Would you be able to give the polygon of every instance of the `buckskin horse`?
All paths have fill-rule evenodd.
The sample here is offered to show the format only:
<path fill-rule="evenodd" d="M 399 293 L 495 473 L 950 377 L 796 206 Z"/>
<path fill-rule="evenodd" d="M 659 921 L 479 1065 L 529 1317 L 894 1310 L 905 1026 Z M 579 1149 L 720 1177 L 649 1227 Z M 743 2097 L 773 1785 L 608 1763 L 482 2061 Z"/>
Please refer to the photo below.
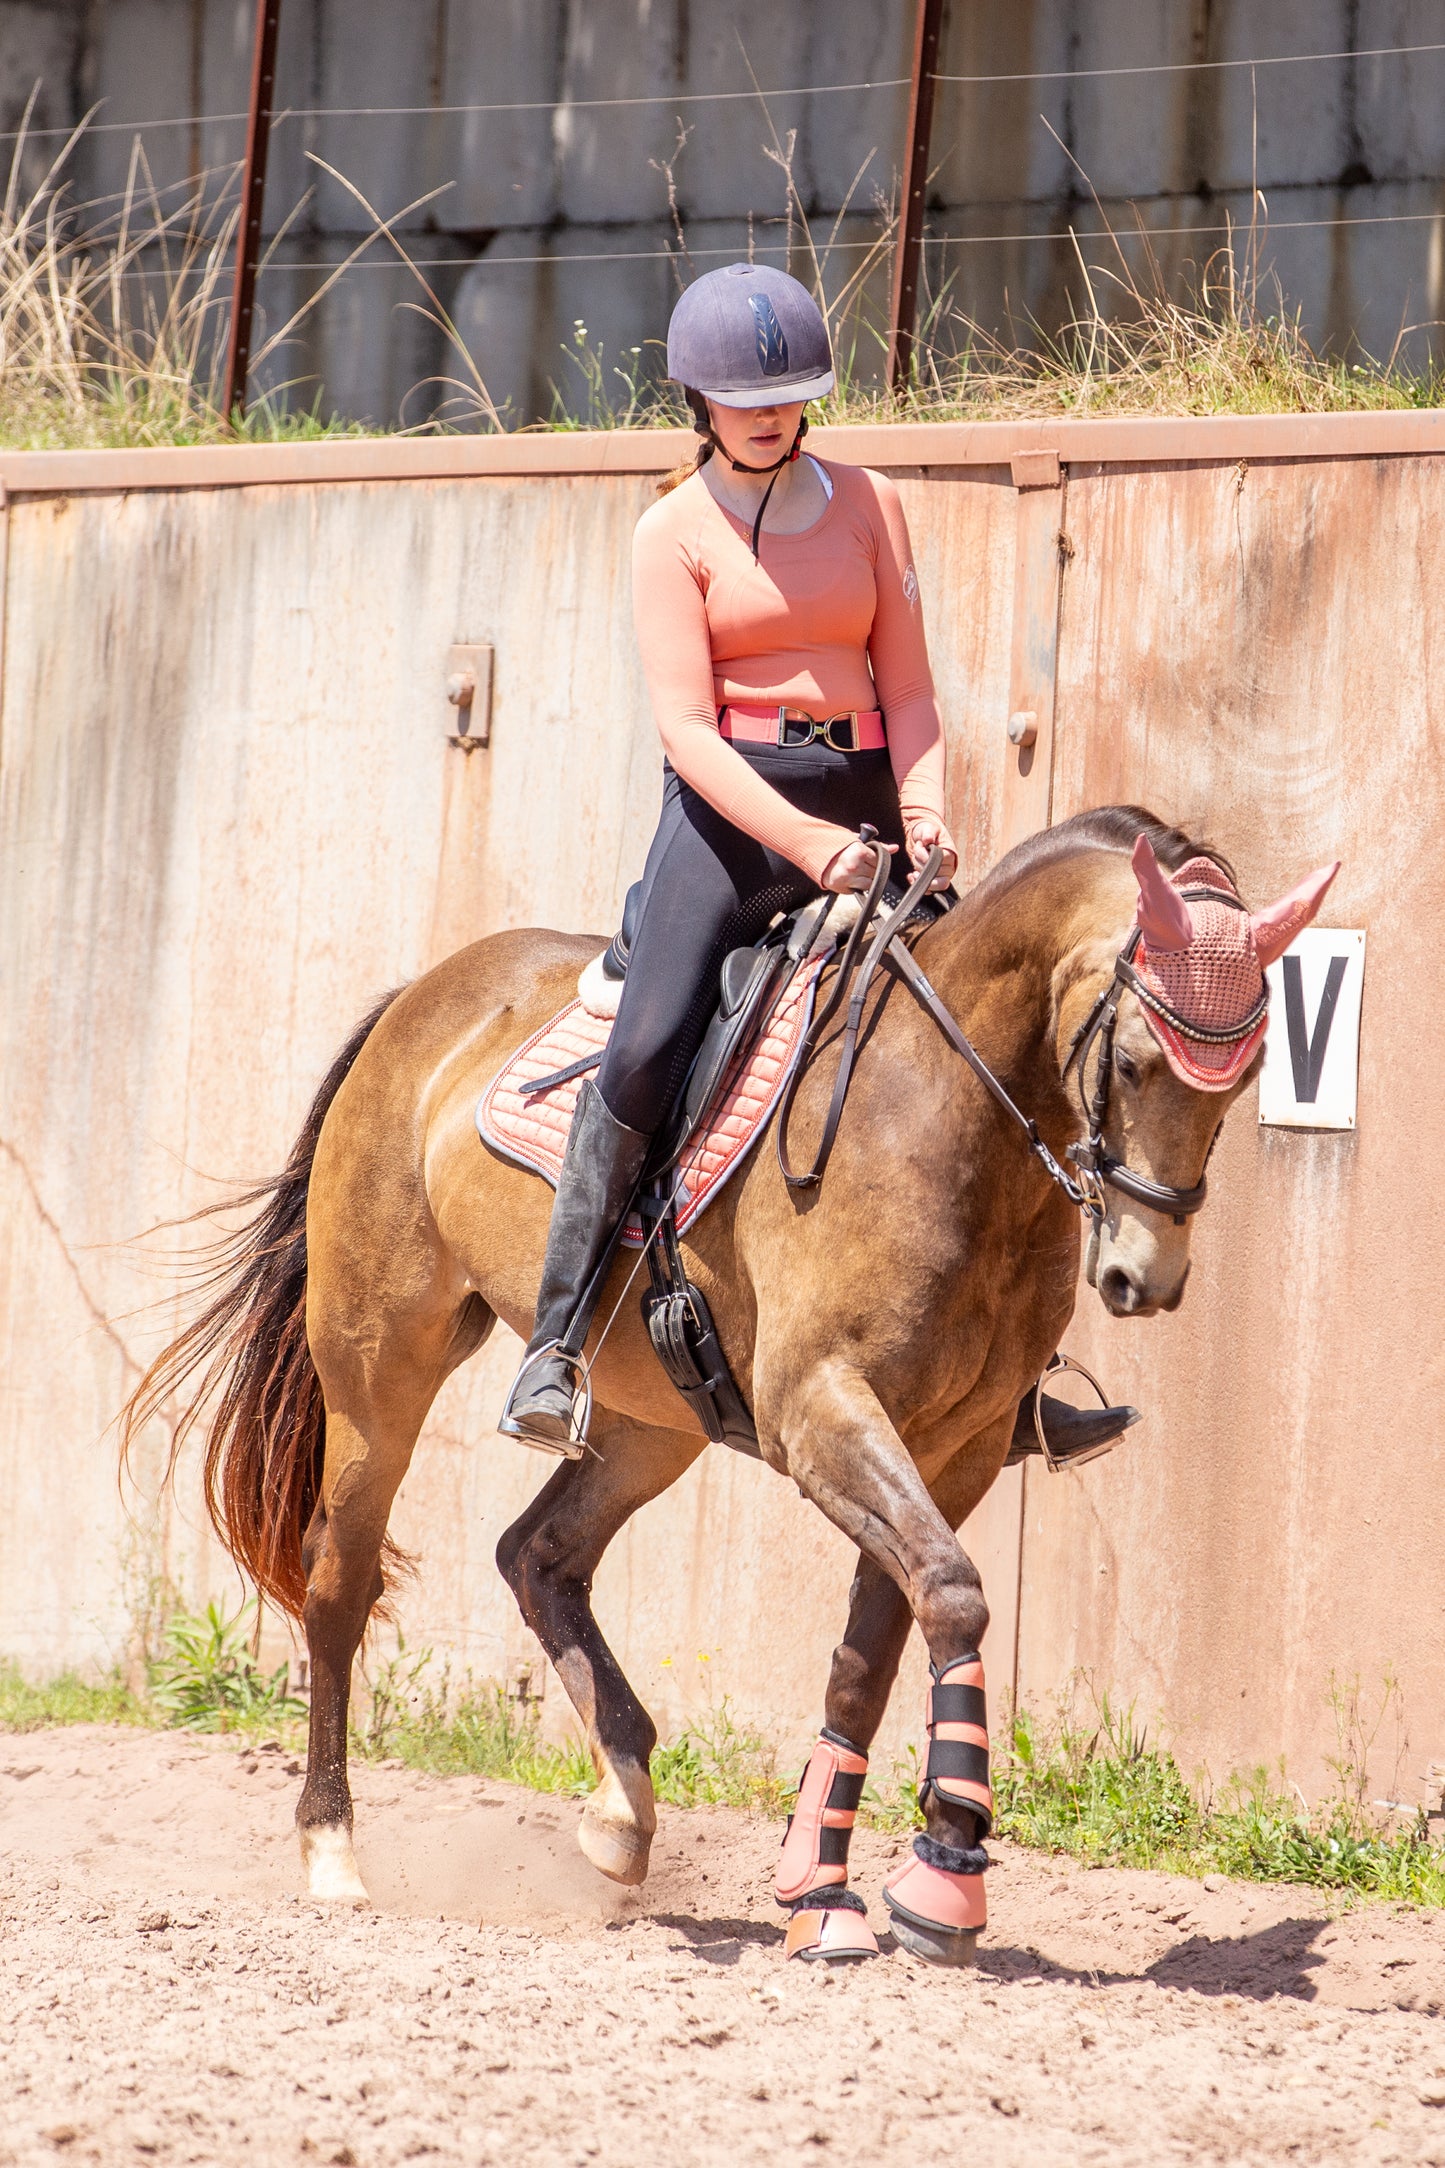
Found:
<path fill-rule="evenodd" d="M 981 1649 L 989 1614 L 979 1574 L 954 1535 L 1005 1463 L 1021 1398 L 1058 1347 L 1076 1300 L 1083 1219 L 1089 1220 L 1085 1275 L 1111 1313 L 1139 1318 L 1178 1307 L 1189 1269 L 1190 1227 L 1221 1118 L 1259 1063 L 1266 998 L 1262 969 L 1318 910 L 1332 867 L 1251 918 L 1223 858 L 1136 807 L 1080 815 L 1022 844 L 918 937 L 909 952 L 932 1005 L 889 964 L 876 973 L 827 1181 L 796 1191 L 760 1149 L 687 1237 L 686 1269 L 710 1307 L 768 1466 L 793 1482 L 858 1549 L 848 1615 L 778 1876 L 792 1953 L 841 1960 L 877 1950 L 846 1880 L 847 1843 L 867 1760 L 914 1619 L 932 1662 L 924 1831 L 885 1894 L 898 1938 L 937 1962 L 967 1962 L 984 1919 L 982 1872 L 991 1811 Z M 389 1512 L 429 1409 L 445 1378 L 482 1346 L 498 1317 L 528 1335 L 551 1203 L 545 1183 L 484 1150 L 472 1119 L 480 1090 L 517 1045 L 565 1003 L 601 940 L 530 929 L 482 938 L 381 1004 L 355 1031 L 319 1088 L 283 1175 L 239 1201 L 253 1216 L 214 1251 L 206 1308 L 155 1363 L 126 1411 L 126 1430 L 183 1395 L 180 1430 L 207 1416 L 206 1496 L 221 1536 L 267 1598 L 305 1623 L 311 1682 L 309 1757 L 296 1820 L 313 1895 L 365 1899 L 353 1852 L 346 1723 L 351 1663 L 387 1581 Z M 628 1885 L 644 1880 L 656 1819 L 648 1762 L 658 1734 L 597 1627 L 589 1597 L 597 1562 L 631 1515 L 683 1475 L 708 1442 L 658 1364 L 633 1298 L 593 1350 L 593 1452 L 561 1463 L 498 1545 L 497 1562 L 584 1725 L 599 1781 L 579 1821 L 581 1849 L 600 1872 Z M 800 1079 L 790 1133 L 818 1139 L 834 1078 L 821 1049 Z M 625 1280 L 617 1260 L 601 1318 Z"/>

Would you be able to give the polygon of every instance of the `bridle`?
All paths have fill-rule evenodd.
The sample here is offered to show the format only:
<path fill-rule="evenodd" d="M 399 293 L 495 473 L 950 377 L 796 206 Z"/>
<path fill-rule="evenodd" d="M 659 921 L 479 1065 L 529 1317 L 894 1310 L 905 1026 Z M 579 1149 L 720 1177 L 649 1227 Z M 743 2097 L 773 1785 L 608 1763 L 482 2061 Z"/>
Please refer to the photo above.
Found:
<path fill-rule="evenodd" d="M 1064 1079 L 1077 1061 L 1080 1104 L 1089 1127 L 1086 1141 L 1069 1147 L 1066 1155 L 1079 1169 L 1090 1198 L 1086 1207 L 1097 1220 L 1105 1216 L 1104 1188 L 1112 1188 L 1148 1208 L 1170 1215 L 1177 1226 L 1201 1209 L 1208 1193 L 1205 1174 L 1192 1189 L 1159 1183 L 1132 1170 L 1106 1150 L 1103 1134 L 1107 1118 L 1120 993 L 1131 991 L 1141 1004 L 1183 1035 L 1214 1045 L 1239 1044 L 1255 1032 L 1268 1011 L 1268 986 L 1242 1022 L 1222 1029 L 1207 1028 L 1184 1017 L 1143 980 L 1133 964 L 1143 937 L 1136 924 L 1116 960 L 1114 974 L 1074 1036 L 1063 1070 Z M 1214 901 L 1243 912 L 1245 904 L 1221 888 L 1203 884 L 1179 891 L 1185 901 Z M 1087 1092 L 1086 1075 L 1089 1053 L 1098 1043 L 1093 1093 Z M 1217 1128 L 1206 1159 L 1206 1169 L 1219 1133 Z"/>
<path fill-rule="evenodd" d="M 1003 1111 L 1023 1130 L 1030 1150 L 1049 1177 L 1097 1227 L 1106 1220 L 1110 1188 L 1182 1225 L 1206 1202 L 1207 1179 L 1188 1189 L 1143 1177 L 1109 1152 L 1104 1143 L 1120 995 L 1126 990 L 1184 1035 L 1217 1044 L 1239 1043 L 1256 1030 L 1268 1009 L 1267 988 L 1244 1023 L 1224 1030 L 1206 1029 L 1184 1018 L 1143 982 L 1133 964 L 1143 936 L 1136 924 L 1115 961 L 1114 973 L 1074 1036 L 1062 1071 L 1064 1079 L 1077 1061 L 1080 1102 L 1088 1128 L 1087 1140 L 1068 1147 L 1065 1156 L 1078 1170 L 1077 1180 L 1057 1159 L 1037 1129 L 969 1041 L 899 935 L 931 887 L 942 863 L 943 851 L 936 845 L 899 904 L 878 924 L 864 958 L 861 944 L 881 901 L 891 867 L 891 853 L 875 844 L 878 862 L 861 911 L 847 939 L 831 994 L 811 1023 L 778 1110 L 777 1153 L 788 1188 L 799 1192 L 819 1186 L 833 1145 L 851 1077 L 868 987 L 885 954 L 953 1049 L 960 1054 Z M 852 986 L 837 1076 L 816 1159 L 810 1169 L 799 1173 L 789 1165 L 785 1133 L 797 1085 L 811 1055 L 842 1002 L 851 980 Z M 1180 891 L 1185 900 L 1218 900 L 1243 911 L 1245 905 L 1219 888 L 1200 886 Z M 1093 1092 L 1085 1084 L 1089 1054 L 1098 1047 Z"/>

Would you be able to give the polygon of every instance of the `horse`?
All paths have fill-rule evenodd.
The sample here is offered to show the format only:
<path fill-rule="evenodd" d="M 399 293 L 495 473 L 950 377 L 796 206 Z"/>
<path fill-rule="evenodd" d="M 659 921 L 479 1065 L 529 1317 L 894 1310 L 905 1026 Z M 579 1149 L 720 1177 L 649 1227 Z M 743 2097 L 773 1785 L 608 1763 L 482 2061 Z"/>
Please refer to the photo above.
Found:
<path fill-rule="evenodd" d="M 1021 1398 L 1057 1350 L 1077 1300 L 1083 1220 L 1057 1168 L 1085 1127 L 1084 1071 L 1093 1045 L 1096 1162 L 1118 1178 L 1094 1192 L 1084 1277 L 1113 1315 L 1141 1318 L 1179 1306 L 1189 1270 L 1191 1217 L 1223 1116 L 1258 1067 L 1260 1046 L 1224 1090 L 1196 1088 L 1168 1056 L 1141 983 L 1120 961 L 1144 918 L 1136 857 L 1146 838 L 1160 880 L 1195 860 L 1230 872 L 1222 856 L 1138 807 L 1106 807 L 1024 841 L 917 937 L 911 952 L 942 1004 L 1048 1148 L 1039 1152 L 892 971 L 877 972 L 826 1181 L 795 1191 L 761 1148 L 688 1233 L 684 1254 L 753 1416 L 761 1459 L 809 1498 L 858 1551 L 845 1626 L 826 1685 L 824 1729 L 846 1772 L 863 1769 L 915 1620 L 938 1681 L 920 1861 L 978 1871 L 989 1817 L 980 1653 L 990 1615 L 979 1573 L 955 1536 L 1005 1463 Z M 384 1001 L 357 1027 L 320 1085 L 282 1175 L 244 1198 L 253 1215 L 214 1251 L 205 1309 L 157 1359 L 125 1410 L 125 1437 L 163 1404 L 185 1403 L 176 1442 L 209 1411 L 204 1485 L 216 1529 L 265 1597 L 304 1624 L 311 1678 L 309 1755 L 296 1817 L 309 1888 L 317 1897 L 366 1901 L 353 1850 L 346 1724 L 352 1659 L 393 1575 L 388 1514 L 442 1382 L 484 1344 L 499 1318 L 528 1338 L 551 1202 L 540 1178 L 487 1152 L 473 1122 L 479 1093 L 519 1043 L 565 1005 L 605 938 L 516 929 L 481 938 Z M 681 1477 L 709 1442 L 657 1361 L 635 1299 L 612 1312 L 628 1267 L 617 1258 L 590 1341 L 593 1451 L 561 1462 L 498 1544 L 497 1563 L 581 1719 L 598 1778 L 578 1825 L 582 1852 L 608 1878 L 641 1884 L 657 1822 L 648 1762 L 658 1733 L 598 1628 L 589 1592 L 601 1556 L 631 1515 Z M 794 1138 L 819 1135 L 833 1077 L 820 1048 L 800 1080 L 790 1119 Z M 931 1957 L 982 1915 L 966 1910 L 918 1948 Z M 1114 1003 L 1103 1042 L 1095 1029 L 1106 995 Z"/>

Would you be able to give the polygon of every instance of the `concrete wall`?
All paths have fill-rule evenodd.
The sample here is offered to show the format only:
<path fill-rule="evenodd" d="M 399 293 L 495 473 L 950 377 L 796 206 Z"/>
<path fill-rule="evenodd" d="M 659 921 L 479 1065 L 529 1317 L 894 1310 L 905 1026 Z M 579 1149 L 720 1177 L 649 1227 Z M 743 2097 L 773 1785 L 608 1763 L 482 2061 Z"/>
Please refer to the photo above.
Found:
<path fill-rule="evenodd" d="M 661 337 L 676 289 L 662 164 L 674 153 L 684 223 L 696 269 L 787 242 L 783 178 L 766 149 L 795 131 L 797 187 L 820 241 L 844 212 L 825 283 L 835 295 L 866 256 L 903 157 L 913 0 L 689 7 L 684 0 L 435 0 L 401 9 L 370 0 L 285 0 L 277 108 L 327 109 L 331 117 L 283 118 L 273 138 L 267 231 L 308 201 L 260 285 L 262 319 L 278 328 L 371 224 L 353 197 L 309 159 L 318 154 L 387 215 L 443 183 L 447 192 L 403 222 L 408 242 L 498 401 L 519 418 L 550 412 L 554 381 L 577 404 L 585 387 L 564 353 L 581 318 L 613 367 L 630 347 Z M 1134 204 L 1166 285 L 1218 248 L 1226 219 L 1248 226 L 1255 181 L 1272 221 L 1264 255 L 1313 338 L 1388 353 L 1402 325 L 1434 325 L 1445 313 L 1445 53 L 1177 72 L 1180 63 L 1439 43 L 1439 9 L 1423 0 L 1034 0 L 1004 9 L 955 2 L 946 11 L 939 72 L 947 78 L 938 91 L 926 270 L 931 292 L 1012 341 L 1055 326 L 1085 299 L 1069 231 L 1099 224 L 1091 186 L 1112 224 L 1132 235 Z M 11 128 L 38 80 L 37 126 L 67 126 L 99 100 L 105 123 L 242 111 L 250 72 L 251 0 L 0 0 L 0 123 Z M 334 290 L 262 380 L 302 379 L 345 415 L 418 421 L 466 370 L 428 316 L 433 305 L 384 248 Z M 235 118 L 145 131 L 149 167 L 161 191 L 225 174 L 243 147 Z M 132 144 L 126 131 L 88 136 L 76 159 L 76 196 L 98 200 L 123 187 Z M 749 61 L 762 85 L 882 85 L 818 97 L 752 99 Z M 1092 245 L 1103 306 L 1123 304 L 1109 246 Z M 868 278 L 864 314 L 876 327 L 886 311 L 886 264 Z M 855 360 L 865 374 L 879 351 L 865 331 Z M 1135 275 L 1146 276 L 1144 243 L 1127 240 Z M 673 103 L 716 92 L 741 93 L 714 103 Z M 415 107 L 381 117 L 336 110 Z M 531 110 L 449 112 L 525 102 Z"/>
<path fill-rule="evenodd" d="M 106 1424 L 179 1312 L 164 1261 L 176 1238 L 132 1239 L 279 1165 L 333 1049 L 372 998 L 484 928 L 540 922 L 606 931 L 639 864 L 658 798 L 658 762 L 627 623 L 626 539 L 651 483 L 602 463 L 665 464 L 669 448 L 615 437 L 260 453 L 10 456 L 0 792 L 0 1649 L 37 1671 L 123 1653 L 156 1579 L 236 1591 L 203 1527 L 193 1461 L 157 1504 L 165 1426 L 147 1440 L 123 1511 Z M 1329 1676 L 1402 1679 L 1411 1736 L 1401 1790 L 1445 1747 L 1438 1331 L 1438 975 L 1442 574 L 1429 538 L 1445 507 L 1445 422 L 1405 415 L 1374 420 L 1064 425 L 1057 490 L 1018 490 L 1010 453 L 1040 439 L 1027 429 L 861 432 L 833 448 L 895 467 L 908 507 L 951 744 L 953 816 L 971 868 L 1040 821 L 1100 801 L 1137 797 L 1219 839 L 1258 898 L 1336 853 L 1346 860 L 1329 918 L 1371 929 L 1359 1129 L 1352 1137 L 1257 1131 L 1250 1100 L 1232 1116 L 1183 1311 L 1145 1326 L 1111 1325 L 1087 1292 L 1069 1342 L 1150 1418 L 1112 1458 L 1074 1476 L 1004 1477 L 967 1534 L 992 1599 L 991 1676 L 1042 1701 L 1080 1670 L 1171 1727 L 1186 1763 L 1228 1769 L 1281 1754 L 1311 1789 L 1333 1744 Z M 814 1722 L 850 1576 L 847 1550 L 777 1477 L 719 1450 L 637 1518 L 598 1575 L 599 1616 L 664 1727 L 721 1694 L 794 1746 Z M 407 1640 L 499 1676 L 531 1655 L 490 1553 L 546 1469 L 490 1429 L 516 1353 L 507 1334 L 443 1392 L 402 1492 L 396 1526 L 422 1567 L 401 1608 Z M 1052 752 L 1022 787 L 1002 726 L 1020 697 L 1018 619 L 1037 566 L 1056 581 L 1066 531 Z M 467 756 L 446 745 L 445 648 L 492 639 L 499 659 L 492 749 Z M 883 1742 L 883 1763 L 917 1732 L 923 1675 L 916 1645 Z M 431 478 L 321 482 L 408 460 Z"/>

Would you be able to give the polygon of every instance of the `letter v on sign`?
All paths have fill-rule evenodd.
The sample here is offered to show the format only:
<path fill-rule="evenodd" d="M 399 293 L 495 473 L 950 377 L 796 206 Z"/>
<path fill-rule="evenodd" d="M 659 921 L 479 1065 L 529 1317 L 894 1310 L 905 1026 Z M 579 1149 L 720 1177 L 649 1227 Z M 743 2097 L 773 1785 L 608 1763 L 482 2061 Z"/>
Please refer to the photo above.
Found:
<path fill-rule="evenodd" d="M 1356 1127 L 1359 1039 L 1365 952 L 1365 932 L 1315 927 L 1304 932 L 1266 973 L 1271 987 L 1271 1011 L 1260 1088 L 1259 1117 L 1263 1125 L 1348 1131 Z"/>
<path fill-rule="evenodd" d="M 1280 959 L 1285 1001 L 1285 1014 L 1295 1097 L 1300 1104 L 1316 1104 L 1322 1068 L 1348 960 L 1346 956 L 1334 955 L 1330 958 L 1313 1030 L 1307 1028 L 1300 957 L 1288 953 Z"/>

